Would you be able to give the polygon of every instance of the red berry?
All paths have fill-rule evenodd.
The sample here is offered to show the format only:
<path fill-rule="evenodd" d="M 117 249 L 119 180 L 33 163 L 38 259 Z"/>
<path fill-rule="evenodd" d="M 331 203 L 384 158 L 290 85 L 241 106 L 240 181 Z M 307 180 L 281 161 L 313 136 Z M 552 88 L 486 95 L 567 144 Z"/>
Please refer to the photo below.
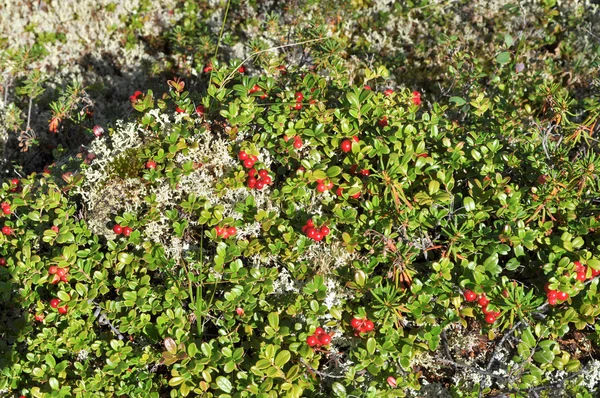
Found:
<path fill-rule="evenodd" d="M 217 236 L 221 236 L 223 234 L 224 230 L 224 229 L 219 226 L 215 226 L 215 231 L 217 235 Z"/>
<path fill-rule="evenodd" d="M 384 127 L 386 127 L 388 124 L 387 118 L 385 115 L 383 118 L 378 121 L 379 126 Z"/>
<path fill-rule="evenodd" d="M 346 153 L 350 152 L 352 148 L 352 144 L 350 140 L 343 140 L 340 145 L 340 149 L 344 152 Z"/>
<path fill-rule="evenodd" d="M 336 195 L 338 196 L 342 196 L 343 192 L 342 194 L 343 189 L 344 188 L 340 187 L 336 190 Z"/>
<path fill-rule="evenodd" d="M 124 227 L 123 230 L 123 234 L 125 237 L 129 237 L 132 231 L 133 230 L 129 227 Z"/>
<path fill-rule="evenodd" d="M 364 89 L 367 90 L 372 90 L 371 86 L 369 85 L 364 85 Z"/>
<path fill-rule="evenodd" d="M 587 279 L 586 274 L 585 272 L 577 272 L 576 279 L 579 281 L 583 282 Z"/>
<path fill-rule="evenodd" d="M 261 190 L 264 188 L 265 184 L 264 180 L 260 179 L 256 182 L 255 188 L 256 186 L 256 189 Z"/>
<path fill-rule="evenodd" d="M 18 180 L 20 179 L 14 178 L 12 179 L 11 180 L 11 184 L 14 185 L 18 185 L 20 181 Z"/>
<path fill-rule="evenodd" d="M 327 189 L 325 184 L 323 183 L 319 183 L 316 188 L 318 192 L 322 193 L 326 191 Z"/>
<path fill-rule="evenodd" d="M 295 137 L 293 146 L 294 146 L 295 149 L 301 149 L 303 145 L 303 144 L 302 140 L 298 137 Z"/>
<path fill-rule="evenodd" d="M 331 336 L 325 333 L 318 336 L 319 343 L 322 345 L 326 345 L 330 344 L 331 340 Z"/>
<path fill-rule="evenodd" d="M 557 299 L 558 297 L 558 292 L 554 290 L 549 290 L 547 294 L 547 298 L 550 299 Z"/>
<path fill-rule="evenodd" d="M 65 306 L 58 308 L 58 312 L 62 315 L 63 315 L 67 314 L 68 310 L 68 305 L 65 305 Z"/>
<path fill-rule="evenodd" d="M 369 332 L 373 330 L 374 328 L 374 323 L 370 320 L 366 319 L 368 320 L 365 320 L 363 328 L 366 332 Z"/>
<path fill-rule="evenodd" d="M 577 272 L 583 272 L 585 271 L 585 267 L 578 261 L 575 261 L 574 264 L 576 273 Z"/>
<path fill-rule="evenodd" d="M 255 188 L 257 183 L 257 179 L 252 177 L 249 177 L 247 180 L 247 186 L 252 189 L 254 189 Z"/>
<path fill-rule="evenodd" d="M 251 177 L 256 177 L 257 172 L 256 169 L 253 168 L 248 171 L 248 175 Z"/>
<path fill-rule="evenodd" d="M 318 344 L 318 338 L 313 335 L 314 336 L 309 336 L 306 341 L 308 345 L 308 346 L 313 347 Z"/>
<path fill-rule="evenodd" d="M 250 158 L 245 160 L 244 159 L 243 166 L 248 169 L 249 169 L 253 167 L 255 163 L 256 162 L 251 159 Z"/>
<path fill-rule="evenodd" d="M 351 321 L 351 325 L 354 329 L 358 329 L 359 328 L 363 325 L 363 321 L 362 319 L 354 318 Z"/>
<path fill-rule="evenodd" d="M 413 91 L 413 96 L 412 101 L 414 105 L 420 105 L 421 103 L 421 97 L 420 99 L 421 94 L 417 91 Z"/>
<path fill-rule="evenodd" d="M 53 308 L 57 308 L 60 302 L 61 301 L 57 298 L 54 298 L 50 300 L 50 306 Z"/>
<path fill-rule="evenodd" d="M 478 304 L 482 307 L 487 306 L 489 303 L 490 302 L 485 295 L 482 295 L 478 300 Z"/>
<path fill-rule="evenodd" d="M 52 226 L 51 229 L 52 230 L 57 233 L 59 232 L 59 227 L 57 226 Z"/>
<path fill-rule="evenodd" d="M 66 272 L 65 268 L 57 268 L 55 273 L 60 277 L 62 277 L 66 275 L 67 274 L 67 270 Z"/>
<path fill-rule="evenodd" d="M 2 207 L 2 210 L 5 215 L 7 215 L 11 214 L 11 211 L 10 206 L 4 206 L 6 207 Z"/>
<path fill-rule="evenodd" d="M 495 314 L 491 313 L 489 313 L 485 316 L 485 320 L 488 324 L 492 324 L 496 321 L 496 317 Z"/>
<path fill-rule="evenodd" d="M 476 300 L 477 298 L 477 294 L 470 290 L 465 290 L 464 295 L 466 301 L 468 302 L 472 302 Z"/>
<path fill-rule="evenodd" d="M 296 100 L 298 101 L 302 101 L 304 99 L 304 95 L 300 92 L 296 92 L 295 95 Z"/>
<path fill-rule="evenodd" d="M 268 175 L 268 171 L 266 169 L 262 169 L 258 171 L 258 174 L 260 177 L 264 177 Z"/>
<path fill-rule="evenodd" d="M 64 276 L 60 277 L 60 280 L 65 283 L 69 282 L 68 281 L 68 277 L 66 275 L 62 275 Z"/>
<path fill-rule="evenodd" d="M 198 105 L 196 108 L 196 110 L 197 114 L 201 116 L 205 114 L 205 106 L 203 105 Z"/>
<path fill-rule="evenodd" d="M 5 235 L 9 235 L 13 232 L 11 228 L 7 226 L 4 226 L 2 229 L 2 233 Z"/>
<path fill-rule="evenodd" d="M 321 232 L 317 231 L 314 237 L 314 240 L 317 241 L 323 241 L 321 240 L 325 237 L 324 236 Z"/>
<path fill-rule="evenodd" d="M 319 231 L 323 236 L 327 236 L 330 232 L 330 230 L 327 226 L 323 225 L 320 229 Z"/>
<path fill-rule="evenodd" d="M 326 185 L 326 189 L 329 190 L 331 190 L 333 188 L 333 184 L 330 180 Z"/>
<path fill-rule="evenodd" d="M 56 285 L 57 284 L 60 282 L 61 278 L 60 276 L 59 278 L 59 276 L 55 274 L 52 279 L 51 283 Z"/>
<path fill-rule="evenodd" d="M 557 299 L 561 301 L 564 301 L 568 299 L 569 297 L 568 293 L 566 292 L 561 291 L 557 293 Z"/>
<path fill-rule="evenodd" d="M 123 227 L 122 227 L 118 224 L 117 224 L 113 226 L 113 232 L 118 235 L 120 235 L 123 231 Z"/>
<path fill-rule="evenodd" d="M 357 194 L 351 195 L 351 198 L 356 199 L 358 199 L 360 197 L 361 193 L 359 192 L 355 193 Z"/>
<path fill-rule="evenodd" d="M 236 235 L 237 231 L 235 227 L 232 226 L 227 229 L 227 232 L 229 236 L 232 236 Z"/>
<path fill-rule="evenodd" d="M 370 175 L 370 171 L 368 169 L 365 169 L 361 170 L 360 174 L 363 176 L 368 176 Z"/>
<path fill-rule="evenodd" d="M 298 102 L 293 106 L 293 109 L 297 110 L 301 110 L 302 108 L 302 103 Z"/>
<path fill-rule="evenodd" d="M 245 151 L 240 151 L 238 154 L 238 158 L 242 161 L 246 161 L 244 160 L 248 159 L 248 155 Z"/>
<path fill-rule="evenodd" d="M 95 125 L 92 129 L 94 136 L 98 138 L 101 137 L 104 132 L 104 130 L 101 126 L 97 125 Z"/>
<path fill-rule="evenodd" d="M 0 266 L 6 266 L 7 262 L 5 258 L 0 258 Z"/>
<path fill-rule="evenodd" d="M 383 90 L 385 91 L 383 92 L 385 96 L 389 96 L 393 94 L 394 91 L 391 89 L 385 89 L 387 90 Z"/>
<path fill-rule="evenodd" d="M 39 314 L 35 315 L 34 319 L 39 322 L 42 322 L 43 321 L 45 317 L 44 314 Z M 21 397 L 23 397 L 22 395 Z"/>
<path fill-rule="evenodd" d="M 244 311 L 243 308 L 239 307 L 237 307 L 236 310 L 236 312 L 238 316 L 242 316 L 244 315 Z"/>
<path fill-rule="evenodd" d="M 178 106 L 176 108 L 176 112 L 179 113 L 185 113 L 185 110 L 181 108 Z"/>
<path fill-rule="evenodd" d="M 241 66 L 238 68 L 238 72 L 240 73 L 244 73 L 246 70 L 247 69 L 243 66 Z"/>
<path fill-rule="evenodd" d="M 314 227 L 314 223 L 312 219 L 308 219 L 306 222 L 306 225 L 310 227 Z"/>
<path fill-rule="evenodd" d="M 554 298 L 550 299 L 549 297 L 548 302 L 551 305 L 556 305 L 557 303 L 557 298 Z"/>
<path fill-rule="evenodd" d="M 268 175 L 262 178 L 262 179 L 265 185 L 270 185 L 272 182 L 272 178 Z"/>
<path fill-rule="evenodd" d="M 205 66 L 203 70 L 205 74 L 206 73 L 211 72 L 213 69 L 212 65 L 208 64 L 210 65 Z"/>
<path fill-rule="evenodd" d="M 317 231 L 314 227 L 308 227 L 306 230 L 306 236 L 311 239 L 315 239 L 316 236 L 318 232 Z"/>
<path fill-rule="evenodd" d="M 155 169 L 156 167 L 156 162 L 152 160 L 148 160 L 145 165 L 146 169 Z"/>
<path fill-rule="evenodd" d="M 317 327 L 315 330 L 314 334 L 315 336 L 319 336 L 325 333 L 324 329 L 320 327 Z"/>
<path fill-rule="evenodd" d="M 600 269 L 598 270 L 592 269 L 592 277 L 596 277 L 600 275 Z"/>
<path fill-rule="evenodd" d="M 387 379 L 387 382 L 390 387 L 395 388 L 397 387 L 397 382 L 395 377 L 391 376 L 390 375 Z"/>

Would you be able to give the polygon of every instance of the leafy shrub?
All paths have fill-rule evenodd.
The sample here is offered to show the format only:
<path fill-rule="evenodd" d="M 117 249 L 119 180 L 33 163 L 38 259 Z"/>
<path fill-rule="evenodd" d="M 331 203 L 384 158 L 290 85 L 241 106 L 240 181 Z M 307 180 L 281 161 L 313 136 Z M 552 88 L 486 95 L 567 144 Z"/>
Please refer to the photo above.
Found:
<path fill-rule="evenodd" d="M 79 152 L 57 147 L 53 167 L 1 185 L 4 217 L 0 275 L 2 286 L 1 391 L 36 396 L 265 396 L 415 396 L 422 393 L 465 397 L 539 394 L 554 389 L 590 397 L 600 377 L 598 359 L 587 357 L 597 349 L 599 242 L 597 123 L 600 105 L 584 83 L 551 78 L 556 68 L 578 62 L 573 48 L 587 48 L 575 34 L 563 34 L 561 59 L 544 59 L 550 40 L 542 34 L 561 21 L 569 27 L 575 17 L 554 13 L 555 2 L 532 7 L 532 16 L 507 4 L 483 19 L 492 27 L 483 38 L 452 36 L 460 27 L 439 7 L 392 7 L 384 2 L 358 3 L 351 28 L 330 16 L 341 10 L 337 6 L 320 16 L 311 31 L 309 19 L 299 22 L 297 40 L 308 40 L 309 61 L 266 50 L 242 63 L 232 52 L 210 59 L 215 28 L 196 21 L 195 14 L 210 16 L 209 8 L 186 2 L 180 6 L 184 22 L 164 35 L 175 46 L 168 61 L 181 60 L 183 78 L 169 78 L 164 85 L 130 94 L 131 117 L 100 127 L 74 113 L 72 136 L 87 128 Z M 433 36 L 413 37 L 412 59 L 405 50 L 383 56 L 382 62 L 434 62 L 437 76 L 428 78 L 345 56 L 377 49 L 377 43 L 357 39 L 371 25 L 379 35 L 417 13 L 430 23 L 389 40 L 404 40 L 431 25 L 445 31 L 438 45 L 448 50 L 438 59 L 427 46 Z M 242 19 L 244 8 L 235 8 L 227 21 L 239 24 L 222 38 L 230 48 L 255 19 Z M 506 15 L 519 22 L 531 17 L 531 34 L 513 38 Z M 460 18 L 471 12 L 477 28 L 482 10 L 460 2 Z M 272 13 L 263 22 L 274 32 L 286 22 Z M 256 37 L 250 44 L 257 52 L 270 47 Z M 317 12 L 319 4 L 305 3 L 304 12 Z M 74 96 L 65 95 L 58 103 L 77 103 Z M 493 53 L 482 52 L 482 43 L 493 46 Z M 369 24 L 380 16 L 381 26 Z"/>

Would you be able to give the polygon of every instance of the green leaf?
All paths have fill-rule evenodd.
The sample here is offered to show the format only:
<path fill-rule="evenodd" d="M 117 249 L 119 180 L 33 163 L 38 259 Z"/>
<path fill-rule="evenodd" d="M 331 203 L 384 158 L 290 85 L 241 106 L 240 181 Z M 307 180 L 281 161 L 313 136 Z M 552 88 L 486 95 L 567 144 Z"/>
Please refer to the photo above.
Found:
<path fill-rule="evenodd" d="M 281 368 L 282 367 L 290 360 L 291 356 L 290 352 L 286 350 L 282 350 L 284 351 L 279 352 L 276 357 L 274 363 L 275 361 L 275 365 Z"/>
<path fill-rule="evenodd" d="M 274 329 L 278 329 L 279 325 L 279 314 L 275 312 L 273 312 L 268 315 L 268 319 L 269 323 Z"/>
<path fill-rule="evenodd" d="M 222 376 L 218 376 L 216 380 L 216 383 L 221 390 L 227 393 L 230 393 L 232 389 L 232 385 L 230 381 L 226 378 Z"/>
<path fill-rule="evenodd" d="M 545 364 L 552 363 L 555 357 L 555 355 L 552 351 L 546 350 L 541 350 L 537 352 L 533 355 L 533 359 L 537 362 L 541 364 Z"/>
<path fill-rule="evenodd" d="M 335 177 L 340 174 L 342 169 L 338 166 L 333 166 L 328 168 L 326 173 L 329 178 Z"/>
<path fill-rule="evenodd" d="M 367 340 L 366 347 L 367 351 L 369 355 L 373 355 L 375 353 L 376 345 L 376 340 L 372 337 L 371 337 Z"/>
<path fill-rule="evenodd" d="M 344 386 L 340 383 L 339 382 L 336 382 L 332 384 L 332 389 L 336 397 L 342 397 L 340 398 L 346 397 L 346 390 Z"/>
<path fill-rule="evenodd" d="M 475 208 L 475 201 L 470 197 L 465 197 L 463 203 L 466 211 L 469 212 L 473 211 Z"/>
<path fill-rule="evenodd" d="M 511 54 L 508 52 L 502 52 L 496 56 L 496 61 L 501 65 L 509 63 L 511 60 Z"/>
<path fill-rule="evenodd" d="M 49 386 L 50 384 L 51 389 L 56 390 L 60 389 L 59 388 L 59 383 L 57 379 L 53 377 L 52 377 L 48 380 L 49 382 Z"/>
<path fill-rule="evenodd" d="M 164 339 L 164 344 L 167 351 L 173 355 L 177 353 L 177 346 L 175 342 L 171 337 L 168 337 Z"/>
<path fill-rule="evenodd" d="M 175 376 L 170 379 L 168 384 L 173 387 L 182 384 L 185 380 L 183 377 L 179 376 Z"/>
<path fill-rule="evenodd" d="M 452 97 L 448 100 L 451 102 L 452 102 L 457 106 L 462 106 L 462 105 L 466 104 L 466 100 L 463 99 L 463 98 L 455 96 Z"/>

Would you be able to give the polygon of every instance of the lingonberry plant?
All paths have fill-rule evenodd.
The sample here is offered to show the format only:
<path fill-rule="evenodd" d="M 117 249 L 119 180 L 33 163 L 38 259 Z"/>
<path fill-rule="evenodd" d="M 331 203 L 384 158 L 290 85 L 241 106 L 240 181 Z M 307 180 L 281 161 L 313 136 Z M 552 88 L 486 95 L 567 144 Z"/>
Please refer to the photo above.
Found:
<path fill-rule="evenodd" d="M 46 50 L 89 41 L 78 37 L 98 24 L 91 23 L 65 42 L 34 24 L 25 24 L 37 44 L 26 52 L 3 48 L 13 41 L 0 37 L 0 65 L 9 68 L 0 100 L 0 134 L 15 133 L 15 139 L 5 140 L 6 173 L 0 183 L 2 230 L 0 237 L 0 395 L 45 397 L 80 396 L 348 397 L 353 396 L 530 396 L 557 389 L 568 396 L 592 396 L 600 379 L 598 344 L 600 237 L 598 129 L 600 105 L 591 80 L 597 71 L 598 42 L 585 40 L 599 35 L 589 12 L 550 0 L 537 5 L 467 3 L 413 5 L 381 2 L 301 2 L 297 11 L 267 13 L 252 2 L 226 10 L 201 2 L 177 1 L 173 26 L 166 23 L 170 14 L 150 0 L 108 25 L 132 53 L 152 49 L 143 70 L 150 77 L 109 90 L 110 79 L 73 84 L 54 100 L 37 101 L 45 89 L 38 71 L 26 77 L 12 67 L 37 67 Z M 27 111 L 52 104 L 43 118 L 44 134 L 18 110 L 24 103 Z M 95 12 L 126 12 L 116 2 Z M 167 32 L 146 32 L 148 20 Z M 221 34 L 212 23 L 226 16 Z M 134 80 L 137 73 L 119 73 Z"/>

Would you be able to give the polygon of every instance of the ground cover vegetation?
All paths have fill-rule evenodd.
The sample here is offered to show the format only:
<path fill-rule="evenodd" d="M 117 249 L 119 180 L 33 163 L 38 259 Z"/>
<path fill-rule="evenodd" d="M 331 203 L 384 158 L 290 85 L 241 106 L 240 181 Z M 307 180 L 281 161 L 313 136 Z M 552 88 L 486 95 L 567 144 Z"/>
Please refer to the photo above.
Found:
<path fill-rule="evenodd" d="M 274 2 L 270 1 L 26 1 L 0 0 L 0 135 L 3 143 L 0 197 L 0 396 L 51 397 L 181 397 L 423 397 L 594 397 L 600 382 L 598 277 L 600 273 L 599 97 L 600 30 L 598 5 L 585 1 L 391 1 L 379 0 Z"/>

